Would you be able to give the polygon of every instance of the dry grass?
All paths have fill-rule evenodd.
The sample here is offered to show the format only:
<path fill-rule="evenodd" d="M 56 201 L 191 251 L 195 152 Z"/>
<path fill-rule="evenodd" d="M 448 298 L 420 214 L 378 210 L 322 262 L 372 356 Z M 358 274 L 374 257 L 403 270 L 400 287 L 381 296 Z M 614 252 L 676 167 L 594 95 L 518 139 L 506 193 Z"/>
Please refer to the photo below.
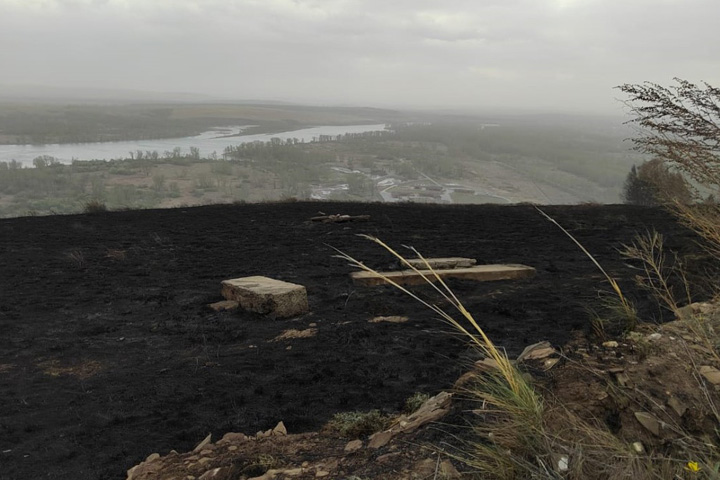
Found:
<path fill-rule="evenodd" d="M 480 325 L 427 263 L 423 268 L 429 270 L 427 277 L 393 249 L 375 237 L 366 237 L 384 248 L 399 260 L 401 264 L 426 278 L 427 284 L 442 296 L 460 315 L 461 321 L 385 276 L 386 281 L 426 306 L 470 340 L 483 355 L 495 361 L 498 369 L 475 375 L 462 391 L 479 406 L 473 411 L 478 418 L 471 423 L 477 439 L 452 455 L 484 478 L 508 480 L 527 479 L 630 479 L 635 480 L 700 478 L 717 479 L 718 457 L 714 445 L 694 440 L 686 434 L 685 441 L 673 446 L 676 457 L 635 451 L 631 445 L 611 433 L 602 421 L 581 418 L 550 397 L 541 395 L 503 352 L 487 336 Z M 577 241 L 573 239 L 604 274 L 615 292 L 614 303 L 619 315 L 637 321 L 635 309 L 619 288 L 618 284 Z M 380 273 L 341 252 L 340 257 L 349 261 L 351 265 L 381 277 Z M 411 249 L 419 258 L 424 259 L 417 251 Z"/>

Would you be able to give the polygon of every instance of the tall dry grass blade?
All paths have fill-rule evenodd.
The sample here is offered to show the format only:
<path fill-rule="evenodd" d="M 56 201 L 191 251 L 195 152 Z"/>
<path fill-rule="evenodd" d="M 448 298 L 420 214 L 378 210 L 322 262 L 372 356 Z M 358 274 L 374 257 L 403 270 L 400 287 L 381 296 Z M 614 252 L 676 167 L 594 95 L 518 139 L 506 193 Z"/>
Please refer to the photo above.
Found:
<path fill-rule="evenodd" d="M 581 250 L 593 263 L 604 276 L 619 300 L 624 311 L 628 328 L 634 328 L 637 321 L 637 313 L 634 306 L 624 295 L 618 283 L 600 264 L 596 259 L 574 236 L 555 220 L 538 207 L 536 206 L 536 210 L 544 217 L 555 225 L 578 246 Z"/>

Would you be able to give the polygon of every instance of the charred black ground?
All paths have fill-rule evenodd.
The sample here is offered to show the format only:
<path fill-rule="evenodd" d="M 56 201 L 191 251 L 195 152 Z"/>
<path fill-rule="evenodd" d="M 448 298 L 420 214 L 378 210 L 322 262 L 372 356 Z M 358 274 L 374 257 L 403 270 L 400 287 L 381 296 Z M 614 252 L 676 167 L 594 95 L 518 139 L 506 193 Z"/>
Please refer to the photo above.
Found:
<path fill-rule="evenodd" d="M 601 275 L 569 239 L 530 206 L 441 206 L 321 203 L 283 203 L 122 212 L 91 215 L 21 218 L 0 220 L 0 478 L 117 479 L 151 452 L 190 449 L 210 432 L 217 436 L 229 431 L 253 433 L 283 420 L 291 433 L 317 429 L 336 411 L 377 409 L 397 410 L 414 391 L 433 393 L 450 386 L 473 356 L 466 344 L 422 306 L 389 287 L 353 287 L 346 262 L 334 257 L 333 246 L 375 267 L 387 268 L 395 263 L 385 251 L 356 234 L 376 235 L 393 246 L 411 245 L 427 256 L 466 256 L 484 263 L 523 263 L 537 268 L 536 279 L 496 283 L 450 282 L 455 291 L 496 342 L 515 355 L 527 344 L 546 339 L 561 347 L 574 331 L 588 327 L 588 308 L 597 303 L 597 290 L 606 288 Z M 665 235 L 669 249 L 683 253 L 696 249 L 692 235 L 661 210 L 623 206 L 568 206 L 543 208 L 577 237 L 643 306 L 650 302 L 632 286 L 632 273 L 616 250 L 636 233 L 653 227 Z M 312 313 L 298 318 L 274 321 L 251 313 L 210 311 L 207 304 L 218 300 L 221 280 L 248 275 L 262 275 L 306 285 Z M 372 216 L 367 223 L 319 224 L 307 221 L 319 212 Z M 315 322 L 318 334 L 312 338 L 271 341 L 285 329 L 306 329 Z M 409 323 L 367 323 L 377 315 L 408 315 Z M 427 297 L 439 302 L 437 295 L 421 287 Z"/>

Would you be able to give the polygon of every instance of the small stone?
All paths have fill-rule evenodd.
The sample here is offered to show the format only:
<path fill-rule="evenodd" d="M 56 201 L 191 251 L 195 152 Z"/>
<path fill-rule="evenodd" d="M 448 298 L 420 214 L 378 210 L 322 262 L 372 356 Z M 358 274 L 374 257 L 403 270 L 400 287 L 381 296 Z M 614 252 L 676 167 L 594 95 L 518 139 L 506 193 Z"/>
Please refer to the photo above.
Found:
<path fill-rule="evenodd" d="M 708 381 L 714 385 L 720 384 L 720 371 L 714 367 L 710 366 L 699 366 L 699 373 Z"/>
<path fill-rule="evenodd" d="M 439 478 L 449 479 L 447 480 L 453 479 L 457 479 L 461 478 L 461 475 L 452 463 L 448 460 L 443 460 L 440 465 L 440 469 L 441 477 Z"/>
<path fill-rule="evenodd" d="M 395 453 L 390 453 L 379 456 L 376 460 L 377 463 L 385 463 L 400 455 L 400 453 L 398 452 L 393 452 Z"/>
<path fill-rule="evenodd" d="M 318 478 L 326 477 L 330 475 L 330 472 L 324 470 L 318 469 L 317 471 L 316 469 L 315 477 Z"/>
<path fill-rule="evenodd" d="M 569 457 L 566 455 L 560 455 L 557 461 L 557 468 L 558 472 L 564 472 L 568 471 L 569 467 Z"/>
<path fill-rule="evenodd" d="M 287 430 L 283 422 L 281 420 L 272 431 L 273 436 L 286 436 L 287 434 Z"/>
<path fill-rule="evenodd" d="M 242 441 L 247 440 L 247 436 L 241 433 L 232 432 L 228 432 L 223 436 L 221 440 L 217 442 L 219 445 L 233 441 Z"/>
<path fill-rule="evenodd" d="M 645 449 L 642 443 L 638 441 L 633 443 L 632 446 L 636 453 L 641 454 L 645 452 Z"/>
<path fill-rule="evenodd" d="M 671 396 L 668 401 L 668 405 L 673 409 L 678 416 L 682 417 L 685 412 L 687 411 L 688 407 L 680 401 L 677 397 Z"/>
<path fill-rule="evenodd" d="M 358 439 L 348 442 L 344 448 L 344 451 L 350 453 L 348 452 L 353 452 L 358 450 L 362 448 L 363 444 L 362 440 Z"/>
<path fill-rule="evenodd" d="M 386 445 L 391 440 L 393 436 L 393 432 L 387 431 L 377 432 L 370 437 L 370 441 L 368 447 L 374 449 L 378 449 Z"/>
<path fill-rule="evenodd" d="M 561 359 L 555 358 L 548 358 L 543 362 L 543 366 L 545 370 L 549 370 L 555 366 L 559 361 Z"/>
<path fill-rule="evenodd" d="M 490 371 L 498 369 L 498 363 L 493 359 L 489 358 L 485 358 L 474 363 L 475 367 L 481 371 Z"/>
<path fill-rule="evenodd" d="M 631 382 L 630 383 L 630 378 L 627 374 L 623 373 L 617 373 L 615 376 L 617 381 L 619 385 L 623 387 L 627 387 Z"/>
<path fill-rule="evenodd" d="M 216 468 L 206 472 L 199 477 L 199 480 L 207 480 L 211 479 L 215 477 L 220 473 L 221 473 L 223 469 L 221 468 Z"/>
<path fill-rule="evenodd" d="M 518 356 L 516 361 L 519 363 L 524 361 L 533 360 L 542 360 L 552 355 L 557 353 L 547 340 L 527 346 L 519 356 Z"/>
<path fill-rule="evenodd" d="M 160 458 L 160 457 L 159 453 L 153 453 L 146 458 L 145 462 L 151 462 Z"/>
<path fill-rule="evenodd" d="M 292 469 L 287 469 L 283 471 L 283 474 L 289 476 L 293 477 L 302 475 L 304 472 L 303 468 L 294 468 Z"/>
<path fill-rule="evenodd" d="M 459 377 L 455 382 L 453 386 L 453 390 L 461 390 L 469 382 L 477 378 L 477 374 L 474 372 L 467 372 Z"/>
<path fill-rule="evenodd" d="M 239 302 L 232 300 L 226 300 L 217 302 L 208 305 L 209 308 L 217 312 L 229 310 L 233 310 L 239 308 Z"/>
<path fill-rule="evenodd" d="M 210 443 L 212 438 L 212 434 L 208 434 L 193 450 L 193 453 L 199 452 L 204 449 L 204 447 Z"/>
<path fill-rule="evenodd" d="M 648 340 L 655 341 L 659 340 L 662 336 L 662 334 L 658 333 L 654 333 L 647 336 Z"/>
<path fill-rule="evenodd" d="M 606 348 L 617 348 L 619 345 L 617 341 L 607 341 L 602 343 L 602 346 Z"/>
<path fill-rule="evenodd" d="M 405 316 L 377 316 L 368 321 L 371 323 L 379 323 L 383 322 L 392 323 L 404 323 L 409 321 L 409 317 Z"/>
<path fill-rule="evenodd" d="M 634 416 L 640 423 L 644 427 L 649 431 L 655 435 L 660 437 L 660 432 L 661 426 L 660 422 L 652 415 L 646 412 L 634 412 Z"/>

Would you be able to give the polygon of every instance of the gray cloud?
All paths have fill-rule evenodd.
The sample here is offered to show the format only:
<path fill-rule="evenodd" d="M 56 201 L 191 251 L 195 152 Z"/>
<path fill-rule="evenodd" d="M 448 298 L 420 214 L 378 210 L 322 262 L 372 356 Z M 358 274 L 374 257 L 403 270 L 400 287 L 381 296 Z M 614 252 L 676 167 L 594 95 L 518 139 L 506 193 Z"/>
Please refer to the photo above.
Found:
<path fill-rule="evenodd" d="M 713 0 L 307 0 L 0 0 L 0 61 L 3 83 L 199 92 L 223 97 L 282 99 L 304 102 L 410 106 L 476 107 L 620 113 L 612 87 L 621 83 L 648 80 L 667 84 L 674 76 L 720 84 L 720 31 L 715 24 L 720 15 L 720 2 Z"/>

